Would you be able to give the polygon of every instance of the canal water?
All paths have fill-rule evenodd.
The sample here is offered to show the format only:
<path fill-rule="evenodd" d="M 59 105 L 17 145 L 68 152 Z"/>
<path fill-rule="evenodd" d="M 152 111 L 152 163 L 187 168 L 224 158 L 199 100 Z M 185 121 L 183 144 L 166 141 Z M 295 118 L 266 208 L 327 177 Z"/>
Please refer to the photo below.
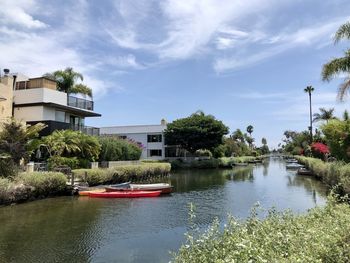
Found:
<path fill-rule="evenodd" d="M 242 220 L 249 215 L 251 207 L 258 202 L 264 208 L 274 207 L 278 210 L 290 209 L 295 213 L 304 213 L 312 207 L 325 205 L 326 199 L 326 187 L 318 181 L 310 177 L 297 176 L 294 171 L 286 170 L 284 162 L 278 159 L 271 159 L 263 164 L 224 170 L 184 170 L 173 172 L 168 180 L 174 187 L 174 193 L 168 196 L 156 198 L 124 199 L 95 199 L 87 197 L 60 197 L 0 208 L 0 262 L 168 262 L 171 257 L 169 251 L 176 251 L 185 240 L 184 234 L 189 226 L 189 204 L 193 203 L 196 208 L 196 223 L 201 227 L 205 228 L 216 218 L 225 223 L 228 213 Z"/>

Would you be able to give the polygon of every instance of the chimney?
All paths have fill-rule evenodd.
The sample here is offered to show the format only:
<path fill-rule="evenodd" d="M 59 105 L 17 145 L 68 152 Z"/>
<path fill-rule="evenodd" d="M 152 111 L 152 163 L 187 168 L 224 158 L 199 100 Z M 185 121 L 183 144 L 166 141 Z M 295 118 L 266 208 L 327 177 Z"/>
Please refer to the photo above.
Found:
<path fill-rule="evenodd" d="M 161 121 L 161 125 L 163 125 L 163 126 L 167 125 L 167 121 L 163 118 Z"/>
<path fill-rule="evenodd" d="M 9 71 L 11 70 L 7 69 L 2 70 L 4 71 L 4 75 L 7 76 L 9 76 L 7 75 L 11 72 Z"/>

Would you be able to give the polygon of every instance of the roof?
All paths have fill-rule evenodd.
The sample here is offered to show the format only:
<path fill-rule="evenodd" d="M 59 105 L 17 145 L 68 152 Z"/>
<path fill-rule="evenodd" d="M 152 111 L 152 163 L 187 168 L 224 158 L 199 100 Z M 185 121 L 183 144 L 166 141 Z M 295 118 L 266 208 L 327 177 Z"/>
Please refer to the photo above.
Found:
<path fill-rule="evenodd" d="M 63 105 L 55 103 L 47 102 L 37 102 L 35 103 L 15 104 L 14 107 L 23 107 L 42 106 L 52 107 L 54 108 L 64 110 L 65 112 L 69 112 L 75 114 L 85 117 L 101 117 L 102 115 L 98 113 L 91 111 L 83 109 L 70 106 Z"/>
<path fill-rule="evenodd" d="M 100 127 L 100 134 L 127 134 L 146 133 L 161 133 L 165 130 L 167 126 L 165 125 L 133 125 L 131 126 L 116 126 L 104 127 Z"/>

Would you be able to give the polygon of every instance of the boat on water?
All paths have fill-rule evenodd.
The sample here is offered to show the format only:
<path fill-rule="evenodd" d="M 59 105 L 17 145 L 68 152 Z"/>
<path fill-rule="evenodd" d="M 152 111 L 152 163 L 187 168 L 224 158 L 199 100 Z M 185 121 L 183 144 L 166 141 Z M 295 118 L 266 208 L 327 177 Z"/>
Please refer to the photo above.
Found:
<path fill-rule="evenodd" d="M 295 159 L 288 159 L 287 158 L 286 163 L 297 163 L 299 162 Z"/>
<path fill-rule="evenodd" d="M 298 169 L 303 167 L 303 165 L 296 163 L 291 163 L 286 165 L 286 169 Z"/>
<path fill-rule="evenodd" d="M 96 188 L 94 189 L 79 190 L 78 192 L 79 196 L 88 196 L 90 192 L 91 193 L 96 193 L 105 192 L 105 189 L 103 188 Z"/>
<path fill-rule="evenodd" d="M 160 195 L 161 193 L 161 191 L 116 191 L 114 192 L 91 192 L 87 195 L 90 197 L 95 198 L 132 198 L 151 197 L 156 197 Z"/>
<path fill-rule="evenodd" d="M 129 188 L 125 188 L 125 190 L 138 191 L 161 191 L 162 194 L 167 194 L 172 192 L 172 188 L 173 188 L 170 184 L 166 183 L 156 183 L 154 184 L 131 184 L 130 183 Z M 120 188 L 116 187 L 110 187 L 106 188 L 106 191 L 120 191 Z"/>
<path fill-rule="evenodd" d="M 300 175 L 310 176 L 313 175 L 312 171 L 309 170 L 305 168 L 300 168 L 297 170 L 297 174 Z"/>

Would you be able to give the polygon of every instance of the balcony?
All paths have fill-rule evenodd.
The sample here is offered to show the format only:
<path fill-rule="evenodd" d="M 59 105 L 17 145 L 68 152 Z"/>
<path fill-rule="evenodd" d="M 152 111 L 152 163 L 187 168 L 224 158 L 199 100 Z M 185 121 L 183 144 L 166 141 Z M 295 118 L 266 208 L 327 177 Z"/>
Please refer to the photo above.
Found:
<path fill-rule="evenodd" d="M 70 129 L 76 131 L 80 131 L 85 134 L 95 136 L 99 136 L 100 132 L 100 129 L 95 127 L 86 126 L 80 125 L 74 125 L 69 123 L 54 121 L 33 121 L 31 122 L 27 122 L 27 124 L 32 125 L 34 125 L 39 122 L 45 124 L 47 127 L 42 130 L 39 134 L 41 135 L 39 136 L 45 136 L 50 135 L 53 131 L 58 130 L 65 130 Z"/>
<path fill-rule="evenodd" d="M 84 99 L 71 96 L 68 96 L 68 106 L 74 107 L 91 111 L 93 111 L 94 107 L 94 102 L 89 100 L 86 100 Z"/>

